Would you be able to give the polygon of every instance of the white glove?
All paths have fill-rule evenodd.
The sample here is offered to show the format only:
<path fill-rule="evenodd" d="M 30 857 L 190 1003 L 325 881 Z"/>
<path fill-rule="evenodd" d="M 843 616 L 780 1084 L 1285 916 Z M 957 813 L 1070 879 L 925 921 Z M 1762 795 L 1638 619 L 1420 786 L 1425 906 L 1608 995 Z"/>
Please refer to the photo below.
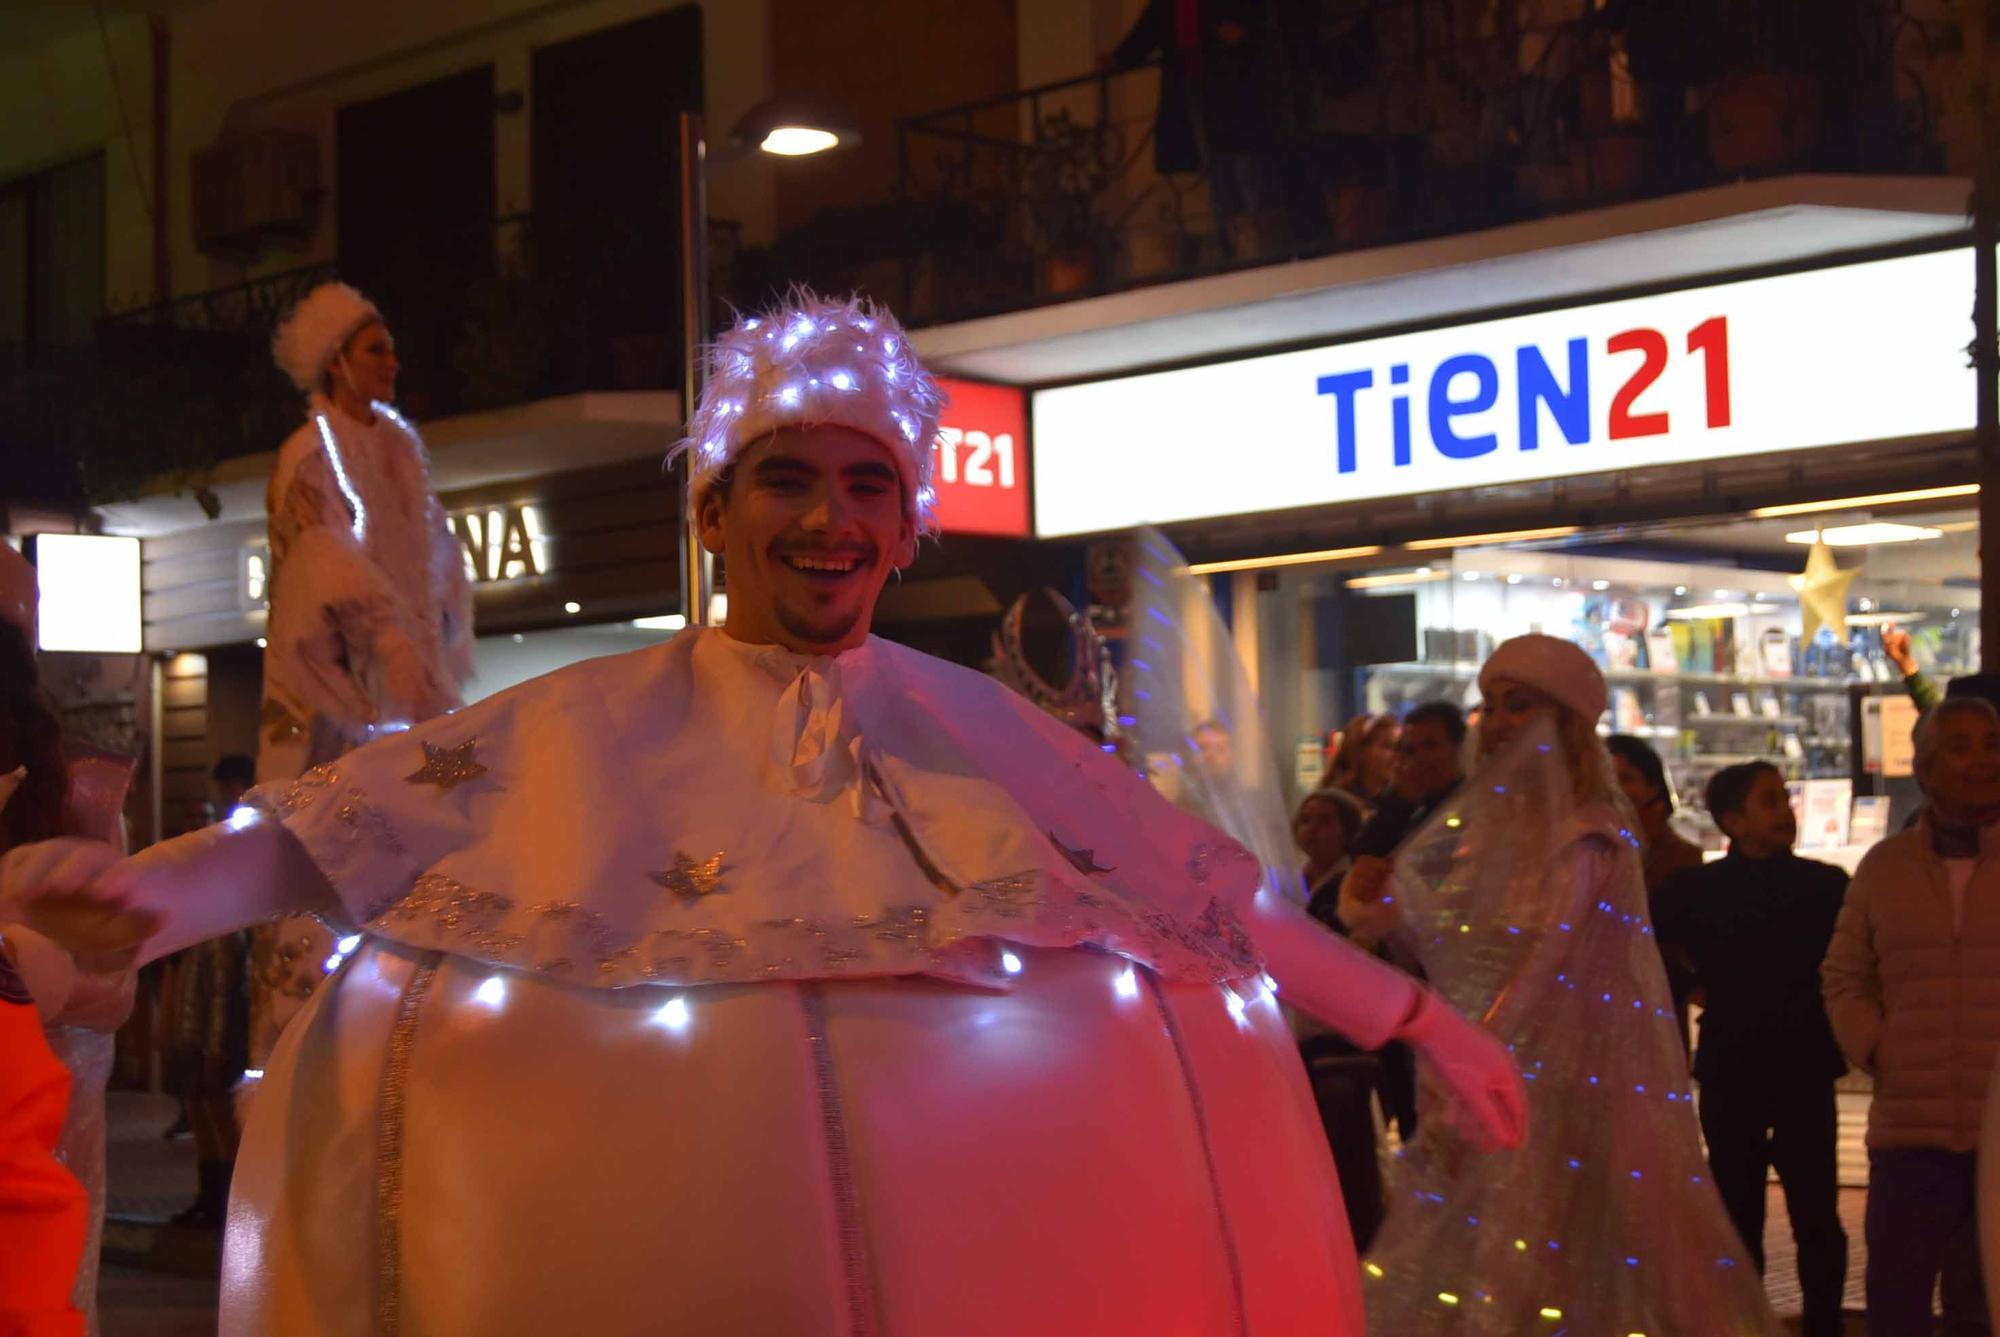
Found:
<path fill-rule="evenodd" d="M 1455 1122 L 1469 1142 L 1482 1149 L 1519 1146 L 1525 1132 L 1526 1090 L 1504 1047 L 1407 974 L 1381 962 L 1325 928 L 1292 903 L 1261 889 L 1253 898 L 1246 924 L 1286 1002 L 1369 1050 L 1401 1038 L 1425 1056 L 1437 1078 L 1465 1111 Z"/>
<path fill-rule="evenodd" d="M 1431 1073 L 1454 1098 L 1447 1117 L 1458 1133 L 1480 1150 L 1513 1149 L 1523 1142 L 1528 1118 L 1525 1087 L 1507 1050 L 1483 1028 L 1461 1016 L 1430 989 L 1419 987 L 1414 1010 L 1395 1035 L 1425 1058 Z"/>
<path fill-rule="evenodd" d="M 99 841 L 55 840 L 22 847 L 0 858 L 0 910 L 64 947 L 85 972 L 114 973 L 269 918 L 320 911 L 336 904 L 331 888 L 300 844 L 275 820 L 260 818 L 214 826 L 165 841 L 124 859 Z"/>

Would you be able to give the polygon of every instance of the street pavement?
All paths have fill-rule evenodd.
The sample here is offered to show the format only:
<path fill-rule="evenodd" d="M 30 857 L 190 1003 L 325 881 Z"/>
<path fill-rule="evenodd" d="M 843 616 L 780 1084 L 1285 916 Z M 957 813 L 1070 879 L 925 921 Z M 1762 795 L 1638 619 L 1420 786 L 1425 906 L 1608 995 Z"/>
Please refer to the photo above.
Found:
<path fill-rule="evenodd" d="M 165 1224 L 192 1201 L 195 1191 L 194 1147 L 190 1140 L 167 1141 L 160 1135 L 175 1115 L 174 1101 L 156 1094 L 111 1092 L 108 1099 L 109 1202 L 105 1265 L 99 1292 L 102 1337 L 189 1337 L 215 1333 L 219 1235 Z M 1782 1194 L 1774 1184 L 1770 1190 L 1766 1236 L 1767 1290 L 1778 1313 L 1795 1321 L 1800 1309 L 1795 1252 Z M 1849 1187 L 1840 1192 L 1841 1213 L 1851 1241 L 1847 1296 L 1850 1331 L 1860 1334 L 1866 1254 L 1862 1230 L 1865 1190 Z"/>

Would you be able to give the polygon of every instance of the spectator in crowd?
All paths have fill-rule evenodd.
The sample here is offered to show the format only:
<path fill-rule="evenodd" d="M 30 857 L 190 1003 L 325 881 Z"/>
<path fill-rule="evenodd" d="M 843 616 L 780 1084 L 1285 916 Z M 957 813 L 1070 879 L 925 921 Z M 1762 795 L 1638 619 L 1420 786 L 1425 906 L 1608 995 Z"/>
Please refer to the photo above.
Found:
<path fill-rule="evenodd" d="M 1320 788 L 1305 796 L 1294 817 L 1293 832 L 1296 845 L 1307 858 L 1301 874 L 1309 911 L 1324 923 L 1337 927 L 1336 909 L 1340 882 L 1352 865 L 1351 847 L 1363 824 L 1363 813 L 1358 801 L 1344 791 Z"/>
<path fill-rule="evenodd" d="M 1690 962 L 1705 999 L 1694 1073 L 1701 1086 L 1699 1112 L 1714 1182 L 1752 1260 L 1762 1272 L 1767 1178 L 1774 1167 L 1783 1186 L 1798 1258 L 1806 1337 L 1839 1337 L 1848 1245 L 1838 1212 L 1835 1083 L 1847 1070 L 1822 1005 L 1818 976 L 1848 884 L 1842 869 L 1793 854 L 1796 824 L 1783 775 L 1766 761 L 1723 767 L 1706 786 L 1706 805 L 1731 842 L 1723 860 L 1683 867 L 1651 895 L 1657 941 Z"/>
<path fill-rule="evenodd" d="M 1677 834 L 1670 822 L 1676 805 L 1661 757 L 1649 744 L 1629 734 L 1614 734 L 1606 740 L 1618 786 L 1631 803 L 1638 819 L 1644 872 L 1649 893 L 1655 892 L 1673 873 L 1702 864 L 1701 848 Z"/>
<path fill-rule="evenodd" d="M 1372 777 L 1376 751 L 1387 745 L 1388 760 L 1383 784 L 1372 792 L 1378 805 L 1355 842 L 1354 856 L 1384 858 L 1446 798 L 1456 790 L 1464 777 L 1463 749 L 1467 730 L 1462 712 L 1450 702 L 1439 700 L 1415 706 L 1395 733 L 1372 737 L 1364 757 L 1363 783 Z"/>
<path fill-rule="evenodd" d="M 1639 823 L 1643 869 L 1649 903 L 1672 874 L 1702 864 L 1701 850 L 1674 831 L 1670 822 L 1675 802 L 1662 760 L 1649 744 L 1631 735 L 1615 734 L 1605 740 L 1618 786 L 1631 803 Z M 1662 953 L 1684 1048 L 1689 1046 L 1689 997 L 1694 985 L 1692 966 L 1681 951 L 1662 945 Z"/>
<path fill-rule="evenodd" d="M 1396 849 L 1463 783 L 1466 725 L 1462 713 L 1452 703 L 1440 700 L 1420 704 L 1407 715 L 1396 738 L 1387 786 L 1375 811 L 1350 846 L 1354 864 L 1341 890 L 1342 903 L 1355 911 L 1356 925 L 1364 925 L 1372 912 L 1379 917 L 1381 896 Z M 1405 1140 L 1414 1136 L 1417 1124 L 1415 1069 L 1407 1050 L 1395 1045 L 1383 1053 L 1379 1087 L 1385 1112 Z M 1400 947 L 1398 939 L 1363 926 L 1358 929 L 1363 945 L 1376 947 L 1387 960 L 1414 975 L 1422 976 L 1416 959 Z"/>
<path fill-rule="evenodd" d="M 1207 774 L 1219 776 L 1232 774 L 1235 764 L 1234 735 L 1218 720 L 1211 718 L 1199 722 L 1192 732 L 1201 766 Z"/>
<path fill-rule="evenodd" d="M 1915 655 L 1910 634 L 1893 623 L 1884 624 L 1880 634 L 1885 654 L 1903 676 L 1905 689 L 1920 711 L 1927 711 L 1947 697 L 1973 696 L 1985 699 L 2000 709 L 2000 672 L 1979 672 L 1960 674 L 1950 679 L 1942 691 L 1922 669 Z"/>
<path fill-rule="evenodd" d="M 1350 1227 L 1358 1251 L 1365 1251 L 1381 1224 L 1385 1210 L 1373 1102 L 1380 1071 L 1379 1054 L 1359 1048 L 1329 1030 L 1299 1016 L 1296 1020 L 1301 1050 L 1338 1175 Z M 1294 840 L 1306 860 L 1302 874 L 1312 915 L 1337 934 L 1348 935 L 1337 913 L 1339 886 L 1350 861 L 1346 850 L 1361 827 L 1362 813 L 1358 800 L 1340 790 L 1320 789 L 1306 796 L 1294 819 Z"/>
<path fill-rule="evenodd" d="M 1884 653 L 1902 676 L 1905 688 L 1920 711 L 1928 710 L 1942 699 L 1942 693 L 1921 669 L 1913 650 L 1910 633 L 1893 623 L 1886 623 L 1879 632 Z"/>
<path fill-rule="evenodd" d="M 1320 788 L 1339 788 L 1358 798 L 1369 813 L 1388 787 L 1400 728 L 1393 714 L 1356 716 L 1343 730 L 1333 761 L 1321 782 Z"/>
<path fill-rule="evenodd" d="M 1928 803 L 1916 825 L 1876 844 L 1855 871 L 1821 974 L 1828 1018 L 1848 1060 L 1875 1078 L 1868 1132 L 1870 1183 L 1866 1220 L 1869 1331 L 1877 1337 L 1930 1333 L 1931 1297 L 1942 1273 L 1947 1331 L 1983 1330 L 1985 1302 L 1976 1264 L 1976 1156 L 1986 1084 L 2000 1046 L 2000 712 L 1981 698 L 1951 696 L 1921 719 L 1915 736 L 1915 771 Z"/>
<path fill-rule="evenodd" d="M 1337 788 L 1362 800 L 1366 808 L 1366 797 L 1360 793 L 1358 770 L 1367 731 L 1377 719 L 1375 715 L 1361 714 L 1353 717 L 1341 728 L 1329 735 L 1326 762 L 1317 788 Z"/>

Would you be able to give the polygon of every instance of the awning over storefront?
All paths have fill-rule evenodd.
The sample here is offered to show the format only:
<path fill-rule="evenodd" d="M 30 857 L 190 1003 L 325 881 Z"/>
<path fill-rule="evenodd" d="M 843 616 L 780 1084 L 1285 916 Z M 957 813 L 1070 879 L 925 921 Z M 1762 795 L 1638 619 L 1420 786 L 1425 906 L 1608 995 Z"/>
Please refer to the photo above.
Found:
<path fill-rule="evenodd" d="M 663 455 L 680 431 L 679 394 L 662 390 L 582 393 L 419 424 L 429 453 L 433 488 L 440 493 L 480 488 L 546 475 L 553 470 L 581 470 Z M 98 507 L 106 532 L 152 538 L 204 527 L 210 522 L 190 495 L 162 493 Z M 226 460 L 210 485 L 221 503 L 220 523 L 263 518 L 265 485 L 277 457 L 277 441 L 269 452 Z"/>
<path fill-rule="evenodd" d="M 1048 384 L 1188 363 L 1527 306 L 1569 301 L 1595 294 L 1692 283 L 1714 276 L 1829 260 L 1836 256 L 1940 238 L 1964 229 L 1968 182 L 1955 178 L 1800 175 L 1729 186 L 1481 231 L 1168 284 L 919 331 L 912 339 L 933 370 L 1020 385 Z"/>

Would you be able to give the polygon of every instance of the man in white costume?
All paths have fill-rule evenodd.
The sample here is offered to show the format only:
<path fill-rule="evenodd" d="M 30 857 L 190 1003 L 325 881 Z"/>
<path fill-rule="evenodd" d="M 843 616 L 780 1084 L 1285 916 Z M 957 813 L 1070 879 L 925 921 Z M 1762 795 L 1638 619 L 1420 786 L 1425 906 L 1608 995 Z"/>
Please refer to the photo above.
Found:
<path fill-rule="evenodd" d="M 49 932 L 99 968 L 140 940 L 148 957 L 273 912 L 313 910 L 364 936 L 278 1045 L 245 1135 L 228 1226 L 223 1326 L 227 1333 L 1264 1334 L 1361 1332 L 1357 1269 L 1323 1137 L 1273 990 L 1367 1045 L 1402 1037 L 1426 1056 L 1475 1144 L 1517 1144 L 1525 1100 L 1506 1052 L 1412 981 L 1353 950 L 1258 885 L 1258 867 L 1228 838 L 1177 811 L 1095 746 L 990 680 L 868 635 L 877 594 L 929 525 L 937 393 L 886 312 L 804 296 L 723 336 L 687 444 L 702 542 L 727 562 L 729 623 L 631 654 L 586 662 L 357 750 L 262 798 L 263 817 L 240 819 L 116 863 L 57 841 L 16 853 L 0 874 Z"/>

